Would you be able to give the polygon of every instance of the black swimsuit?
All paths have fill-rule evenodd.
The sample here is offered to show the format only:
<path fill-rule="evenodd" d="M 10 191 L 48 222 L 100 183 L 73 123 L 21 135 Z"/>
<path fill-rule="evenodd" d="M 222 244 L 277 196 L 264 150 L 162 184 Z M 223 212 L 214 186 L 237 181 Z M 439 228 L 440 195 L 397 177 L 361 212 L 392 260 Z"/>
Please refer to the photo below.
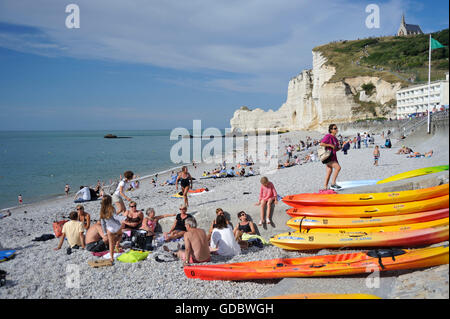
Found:
<path fill-rule="evenodd" d="M 243 225 L 239 224 L 238 229 L 243 232 L 245 233 L 249 233 L 251 232 L 251 228 L 249 224 L 249 223 L 245 225 Z"/>
<path fill-rule="evenodd" d="M 181 231 L 187 231 L 185 227 L 185 221 L 188 217 L 192 217 L 192 215 L 188 214 L 187 213 L 187 217 L 183 219 L 181 218 L 181 214 L 177 214 L 176 217 L 176 224 L 174 230 Z"/>
<path fill-rule="evenodd" d="M 180 176 L 180 185 L 183 189 L 184 188 L 188 186 L 190 186 L 190 177 L 186 178 L 181 178 Z"/>

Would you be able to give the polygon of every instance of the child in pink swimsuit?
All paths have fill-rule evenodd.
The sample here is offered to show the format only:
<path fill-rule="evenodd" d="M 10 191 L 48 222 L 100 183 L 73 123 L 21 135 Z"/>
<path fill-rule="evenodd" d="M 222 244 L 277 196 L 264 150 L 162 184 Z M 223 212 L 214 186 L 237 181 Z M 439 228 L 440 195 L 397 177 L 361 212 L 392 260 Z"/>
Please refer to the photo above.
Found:
<path fill-rule="evenodd" d="M 262 177 L 260 181 L 261 183 L 260 194 L 258 203 L 256 203 L 257 206 L 261 205 L 261 213 L 260 217 L 261 217 L 260 221 L 258 224 L 260 227 L 264 222 L 265 218 L 264 217 L 265 208 L 267 207 L 267 217 L 266 222 L 271 224 L 271 204 L 273 203 L 278 204 L 277 196 L 278 196 L 273 183 L 269 182 L 268 177 Z"/>

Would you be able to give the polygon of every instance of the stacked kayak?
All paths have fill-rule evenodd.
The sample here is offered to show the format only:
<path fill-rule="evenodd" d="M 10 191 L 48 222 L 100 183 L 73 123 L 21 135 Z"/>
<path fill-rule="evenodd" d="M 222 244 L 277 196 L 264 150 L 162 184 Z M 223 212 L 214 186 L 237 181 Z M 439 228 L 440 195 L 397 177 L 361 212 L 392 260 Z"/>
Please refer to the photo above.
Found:
<path fill-rule="evenodd" d="M 435 210 L 401 215 L 397 215 L 373 217 L 369 215 L 357 217 L 315 217 L 301 216 L 290 219 L 287 223 L 287 225 L 295 230 L 310 229 L 319 228 L 323 229 L 338 228 L 346 228 L 369 227 L 412 224 L 429 221 L 449 217 L 449 207 Z M 448 195 L 447 198 L 447 205 L 448 203 Z"/>
<path fill-rule="evenodd" d="M 449 249 L 448 245 L 436 247 L 412 250 L 388 249 L 382 249 L 362 252 L 294 258 L 281 258 L 268 260 L 226 264 L 184 266 L 184 272 L 187 277 L 205 280 L 242 280 L 265 279 L 293 277 L 313 277 L 349 275 L 370 273 L 376 270 L 382 271 L 408 269 L 415 269 L 447 264 L 449 260 Z"/>
<path fill-rule="evenodd" d="M 274 245 L 287 250 L 309 250 L 327 248 L 367 247 L 414 247 L 437 243 L 448 240 L 449 195 L 449 185 L 446 184 L 423 189 L 406 191 L 363 194 L 300 194 L 283 197 L 283 201 L 294 208 L 288 209 L 287 213 L 294 218 L 286 222 L 294 231 L 273 236 L 270 241 Z"/>
<path fill-rule="evenodd" d="M 402 203 L 429 199 L 447 195 L 449 194 L 449 184 L 445 184 L 437 186 L 423 189 L 393 192 L 361 194 L 327 194 L 307 193 L 287 196 L 283 198 L 283 202 L 294 208 L 308 206 L 352 206 L 375 205 L 380 205 Z"/>
<path fill-rule="evenodd" d="M 333 206 L 297 205 L 297 208 L 293 208 L 286 211 L 291 217 L 306 216 L 337 217 L 374 217 L 399 215 L 431 211 L 449 207 L 449 194 L 446 195 L 432 198 L 425 200 L 421 200 L 402 203 L 365 206 Z"/>

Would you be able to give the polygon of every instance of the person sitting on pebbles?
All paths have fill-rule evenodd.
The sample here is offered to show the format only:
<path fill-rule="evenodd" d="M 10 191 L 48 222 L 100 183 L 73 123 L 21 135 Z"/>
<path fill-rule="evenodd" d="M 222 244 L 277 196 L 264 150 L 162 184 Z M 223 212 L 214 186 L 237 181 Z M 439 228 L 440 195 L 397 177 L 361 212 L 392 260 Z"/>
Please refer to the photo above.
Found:
<path fill-rule="evenodd" d="M 174 255 L 184 262 L 184 265 L 187 265 L 191 263 L 202 263 L 210 261 L 210 252 L 209 243 L 207 238 L 206 233 L 203 229 L 197 228 L 197 222 L 194 217 L 188 217 L 185 221 L 186 233 L 185 231 L 184 236 L 185 250 L 181 249 L 176 252 L 172 252 Z M 167 246 L 163 246 L 164 250 L 171 252 Z"/>
<path fill-rule="evenodd" d="M 240 211 L 237 215 L 239 222 L 235 227 L 233 231 L 236 240 L 242 248 L 247 248 L 248 246 L 248 242 L 242 240 L 242 235 L 245 233 L 251 235 L 255 235 L 256 233 L 255 226 L 253 222 L 249 220 L 247 215 L 244 211 Z"/>
<path fill-rule="evenodd" d="M 86 235 L 86 250 L 92 252 L 100 252 L 108 250 L 108 243 L 109 243 L 107 234 L 104 233 L 102 229 L 100 221 L 99 221 L 93 225 L 87 230 Z"/>
<path fill-rule="evenodd" d="M 216 217 L 211 224 L 208 235 L 208 240 L 210 240 L 211 236 L 212 233 L 217 222 L 217 217 L 220 215 L 225 216 L 225 214 L 222 208 L 217 208 L 216 211 Z M 230 225 L 230 223 L 228 219 L 226 219 L 227 226 L 228 225 Z"/>
<path fill-rule="evenodd" d="M 78 214 L 78 218 L 77 220 L 81 222 L 86 230 L 90 228 L 90 214 L 86 212 L 85 213 L 84 206 L 82 205 L 77 205 L 76 208 Z"/>
<path fill-rule="evenodd" d="M 146 211 L 146 215 L 143 220 L 142 225 L 140 229 L 145 231 L 147 232 L 146 236 L 154 236 L 155 234 L 155 230 L 159 220 L 163 219 L 163 218 L 176 216 L 176 214 L 167 214 L 156 216 L 155 217 L 156 214 L 154 208 L 148 208 Z"/>
<path fill-rule="evenodd" d="M 70 220 L 63 225 L 62 232 L 58 246 L 53 250 L 60 250 L 64 242 L 65 238 L 67 238 L 67 241 L 70 247 L 68 248 L 67 252 L 69 255 L 72 251 L 72 249 L 79 249 L 80 247 L 85 248 L 85 243 L 84 228 L 82 223 L 78 219 L 78 214 L 76 211 L 72 211 L 69 215 Z"/>
<path fill-rule="evenodd" d="M 173 225 L 168 233 L 163 233 L 165 241 L 167 242 L 173 240 L 178 239 L 183 237 L 185 232 L 187 231 L 185 225 L 185 220 L 189 217 L 193 217 L 193 216 L 187 213 L 187 206 L 183 204 L 179 207 L 180 213 L 176 215 L 176 217 L 175 221 Z"/>

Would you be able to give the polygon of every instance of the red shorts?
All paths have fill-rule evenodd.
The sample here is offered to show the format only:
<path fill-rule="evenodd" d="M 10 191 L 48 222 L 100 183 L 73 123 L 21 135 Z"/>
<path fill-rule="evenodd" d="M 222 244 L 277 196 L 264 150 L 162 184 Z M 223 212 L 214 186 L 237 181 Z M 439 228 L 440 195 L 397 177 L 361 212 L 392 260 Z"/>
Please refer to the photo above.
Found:
<path fill-rule="evenodd" d="M 201 263 L 210 262 L 211 259 L 210 256 L 207 260 L 203 261 L 197 261 L 196 258 L 195 260 L 191 254 L 190 258 L 189 263 Z"/>

